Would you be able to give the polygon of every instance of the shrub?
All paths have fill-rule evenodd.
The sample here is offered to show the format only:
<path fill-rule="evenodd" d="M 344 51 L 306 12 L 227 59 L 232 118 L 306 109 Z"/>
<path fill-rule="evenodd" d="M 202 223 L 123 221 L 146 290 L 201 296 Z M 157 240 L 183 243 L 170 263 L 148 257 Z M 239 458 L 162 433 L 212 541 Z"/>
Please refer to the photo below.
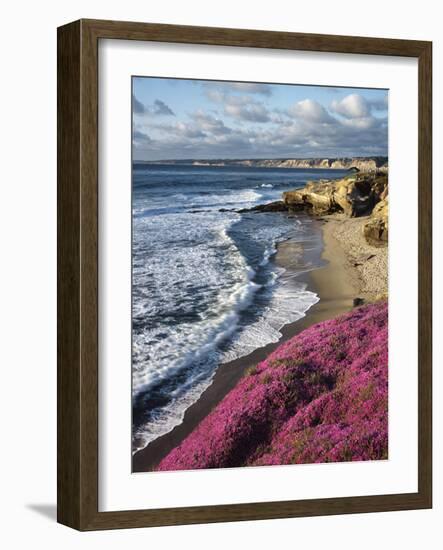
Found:
<path fill-rule="evenodd" d="M 158 466 L 159 470 L 235 467 L 247 465 L 264 465 L 386 459 L 388 455 L 388 378 L 388 311 L 386 301 L 360 307 L 345 315 L 314 325 L 281 345 L 264 361 L 240 381 L 237 385 L 181 444 L 167 455 Z"/>

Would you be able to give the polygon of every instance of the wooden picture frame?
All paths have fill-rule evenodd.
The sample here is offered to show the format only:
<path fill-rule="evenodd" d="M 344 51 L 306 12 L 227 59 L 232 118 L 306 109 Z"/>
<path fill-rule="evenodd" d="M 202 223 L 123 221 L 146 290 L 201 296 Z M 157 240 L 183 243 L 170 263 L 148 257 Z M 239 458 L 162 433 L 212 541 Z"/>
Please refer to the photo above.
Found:
<path fill-rule="evenodd" d="M 372 38 L 322 35 L 92 20 L 80 20 L 58 28 L 58 522 L 80 530 L 90 530 L 249 520 L 431 508 L 432 504 L 432 434 L 431 313 L 432 221 L 431 217 L 432 141 L 432 46 L 431 42 Z M 418 492 L 414 493 L 288 501 L 110 512 L 98 512 L 98 123 L 98 43 L 100 39 L 131 40 L 341 53 L 412 57 L 418 59 L 419 113 L 419 173 L 419 328 L 418 387 Z"/>

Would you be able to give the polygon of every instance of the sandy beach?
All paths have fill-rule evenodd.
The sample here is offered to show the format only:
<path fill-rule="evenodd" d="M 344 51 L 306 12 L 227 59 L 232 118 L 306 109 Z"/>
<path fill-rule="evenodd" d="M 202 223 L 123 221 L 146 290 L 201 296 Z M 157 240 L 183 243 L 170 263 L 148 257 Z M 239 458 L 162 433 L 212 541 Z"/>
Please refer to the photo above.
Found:
<path fill-rule="evenodd" d="M 325 217 L 324 231 L 325 241 L 330 240 L 329 250 L 325 253 L 342 253 L 347 267 L 346 271 L 358 293 L 358 295 L 367 301 L 372 301 L 388 296 L 388 247 L 384 246 L 380 247 L 372 246 L 367 243 L 363 235 L 363 227 L 369 217 L 347 218 L 342 214 L 336 214 Z"/>
<path fill-rule="evenodd" d="M 338 215 L 330 215 L 314 221 L 322 225 L 323 241 L 322 259 L 326 262 L 324 266 L 302 275 L 309 290 L 316 292 L 320 298 L 319 302 L 309 309 L 305 317 L 282 328 L 282 338 L 277 342 L 256 350 L 251 354 L 220 366 L 215 375 L 212 383 L 201 396 L 186 412 L 182 423 L 166 434 L 158 438 L 133 456 L 133 472 L 145 472 L 153 470 L 162 459 L 174 448 L 181 443 L 226 395 L 235 386 L 246 370 L 264 359 L 281 343 L 314 324 L 334 317 L 352 309 L 355 298 L 361 298 L 366 301 L 371 301 L 387 293 L 387 248 L 379 248 L 368 245 L 364 239 L 361 228 L 366 218 L 348 218 Z M 296 249 L 300 247 L 299 243 L 289 240 L 279 244 L 275 260 L 277 264 L 290 271 Z"/>

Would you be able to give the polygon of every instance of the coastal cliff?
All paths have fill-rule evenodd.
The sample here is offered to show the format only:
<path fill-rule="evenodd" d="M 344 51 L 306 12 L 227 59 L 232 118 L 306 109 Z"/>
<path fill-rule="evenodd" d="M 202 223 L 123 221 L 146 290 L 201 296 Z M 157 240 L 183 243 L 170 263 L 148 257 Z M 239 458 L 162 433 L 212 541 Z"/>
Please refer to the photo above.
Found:
<path fill-rule="evenodd" d="M 345 315 L 314 325 L 281 345 L 266 359 L 250 370 L 235 387 L 186 439 L 160 462 L 157 470 L 177 470 L 263 465 L 387 459 L 388 453 L 388 398 L 387 387 L 388 365 L 388 313 L 386 300 L 357 308 Z"/>
<path fill-rule="evenodd" d="M 375 157 L 371 158 L 363 157 L 354 157 L 352 158 L 335 158 L 313 159 L 287 159 L 281 160 L 275 159 L 258 161 L 255 166 L 275 168 L 299 168 L 338 169 L 356 169 L 360 171 L 369 172 L 381 171 L 388 172 L 388 162 L 386 157 Z"/>
<path fill-rule="evenodd" d="M 155 164 L 203 166 L 224 167 L 235 167 L 237 166 L 257 168 L 281 168 L 316 169 L 335 169 L 348 170 L 355 169 L 365 172 L 388 172 L 388 161 L 387 157 L 376 157 L 353 157 L 331 158 L 291 158 L 269 159 L 184 159 L 178 160 L 144 161 L 139 164 Z"/>
<path fill-rule="evenodd" d="M 342 179 L 330 180 L 309 181 L 303 188 L 285 192 L 283 194 L 282 200 L 239 211 L 242 212 L 250 211 L 263 212 L 292 212 L 305 211 L 316 216 L 325 216 L 340 213 L 349 218 L 363 218 L 362 231 L 366 240 L 370 245 L 379 247 L 388 245 L 388 217 L 389 207 L 388 184 L 388 175 L 380 172 L 368 173 L 352 173 Z"/>
<path fill-rule="evenodd" d="M 297 190 L 285 192 L 283 196 L 283 204 L 290 211 L 307 210 L 316 215 L 326 215 L 341 212 L 350 217 L 369 216 L 363 227 L 363 234 L 369 243 L 376 246 L 383 246 L 387 244 L 388 238 L 388 174 L 372 173 L 357 173 L 338 180 L 321 180 L 317 182 L 308 182 L 304 188 Z"/>

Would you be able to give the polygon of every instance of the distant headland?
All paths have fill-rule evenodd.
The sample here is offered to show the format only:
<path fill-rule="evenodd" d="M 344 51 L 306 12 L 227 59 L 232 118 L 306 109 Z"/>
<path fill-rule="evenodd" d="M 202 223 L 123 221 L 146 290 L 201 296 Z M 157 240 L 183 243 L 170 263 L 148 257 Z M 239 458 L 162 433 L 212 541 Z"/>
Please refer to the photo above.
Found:
<path fill-rule="evenodd" d="M 156 165 L 160 164 L 177 165 L 206 166 L 234 166 L 258 168 L 288 168 L 329 169 L 356 169 L 360 171 L 369 172 L 379 171 L 388 172 L 388 157 L 375 156 L 372 157 L 312 158 L 286 158 L 264 159 L 190 159 L 166 160 L 144 161 L 133 161 L 137 164 L 152 164 Z"/>

